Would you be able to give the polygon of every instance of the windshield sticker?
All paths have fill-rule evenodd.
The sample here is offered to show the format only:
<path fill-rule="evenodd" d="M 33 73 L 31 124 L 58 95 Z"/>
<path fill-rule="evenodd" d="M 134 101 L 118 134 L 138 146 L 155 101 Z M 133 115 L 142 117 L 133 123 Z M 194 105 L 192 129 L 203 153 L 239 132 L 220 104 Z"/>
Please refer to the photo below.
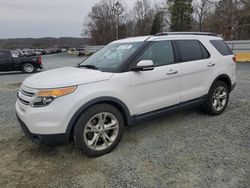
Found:
<path fill-rule="evenodd" d="M 117 49 L 124 50 L 132 48 L 132 45 L 122 45 L 117 48 Z"/>

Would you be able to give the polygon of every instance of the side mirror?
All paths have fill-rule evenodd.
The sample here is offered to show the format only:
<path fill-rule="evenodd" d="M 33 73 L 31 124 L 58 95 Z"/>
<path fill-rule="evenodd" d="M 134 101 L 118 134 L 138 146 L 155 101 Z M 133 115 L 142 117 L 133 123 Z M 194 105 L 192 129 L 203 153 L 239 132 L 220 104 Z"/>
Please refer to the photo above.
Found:
<path fill-rule="evenodd" d="M 152 60 L 142 60 L 138 62 L 136 66 L 137 67 L 132 68 L 133 71 L 149 71 L 154 69 L 154 65 Z"/>

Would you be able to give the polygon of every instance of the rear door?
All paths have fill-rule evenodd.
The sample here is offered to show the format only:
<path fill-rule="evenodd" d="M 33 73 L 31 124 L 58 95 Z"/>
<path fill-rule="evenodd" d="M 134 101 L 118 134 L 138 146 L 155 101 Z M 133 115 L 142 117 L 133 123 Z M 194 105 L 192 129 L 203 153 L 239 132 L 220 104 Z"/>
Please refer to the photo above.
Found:
<path fill-rule="evenodd" d="M 236 72 L 235 74 L 236 68 L 236 60 L 234 55 L 233 54 L 233 53 L 226 43 L 222 40 L 221 39 L 217 39 L 215 40 L 210 40 L 210 42 L 220 55 L 218 56 L 217 60 L 219 63 L 217 67 L 217 71 L 218 70 L 221 72 L 223 72 L 229 76 L 231 80 L 232 84 L 235 84 L 236 80 Z"/>
<path fill-rule="evenodd" d="M 213 74 L 216 65 L 212 60 L 208 51 L 199 40 L 191 40 L 175 40 L 174 43 L 178 56 L 178 60 L 181 66 L 181 93 L 181 102 L 183 102 L 204 96 L 207 92 L 209 87 L 210 82 L 210 78 Z"/>
<path fill-rule="evenodd" d="M 0 51 L 0 71 L 8 71 L 12 70 L 12 57 L 10 56 L 10 52 L 6 51 Z"/>
<path fill-rule="evenodd" d="M 134 114 L 136 115 L 141 114 L 176 104 L 180 102 L 180 76 L 179 78 L 180 70 L 180 64 L 175 64 L 175 60 L 173 51 L 172 42 L 168 40 L 169 41 L 155 41 L 139 56 L 135 62 L 135 64 L 142 60 L 152 60 L 155 66 L 154 70 L 148 71 L 130 71 L 131 94 L 134 108 Z"/>

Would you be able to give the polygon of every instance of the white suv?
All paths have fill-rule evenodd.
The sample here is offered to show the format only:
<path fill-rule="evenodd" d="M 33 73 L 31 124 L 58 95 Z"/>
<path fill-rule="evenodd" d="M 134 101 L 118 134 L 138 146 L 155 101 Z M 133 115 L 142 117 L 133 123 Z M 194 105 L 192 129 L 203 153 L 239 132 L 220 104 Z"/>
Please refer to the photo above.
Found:
<path fill-rule="evenodd" d="M 201 105 L 206 112 L 213 115 L 221 114 L 227 106 L 230 91 L 234 88 L 236 81 L 235 71 L 236 67 L 235 58 L 231 51 L 222 39 L 211 33 L 161 33 L 154 36 L 147 36 L 130 38 L 114 41 L 84 61 L 77 67 L 67 67 L 48 71 L 33 75 L 24 80 L 21 86 L 16 104 L 17 117 L 26 135 L 36 142 L 46 144 L 66 142 L 72 139 L 84 154 L 94 157 L 102 155 L 112 151 L 118 144 L 122 137 L 124 127 L 132 125 L 139 121 L 165 114 L 170 111 L 177 110 L 196 105 Z"/>

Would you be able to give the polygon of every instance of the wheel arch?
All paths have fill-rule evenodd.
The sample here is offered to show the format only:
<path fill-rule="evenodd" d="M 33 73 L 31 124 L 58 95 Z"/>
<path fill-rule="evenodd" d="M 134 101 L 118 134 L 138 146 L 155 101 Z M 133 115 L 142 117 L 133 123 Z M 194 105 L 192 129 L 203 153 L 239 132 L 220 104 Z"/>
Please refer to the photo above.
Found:
<path fill-rule="evenodd" d="M 227 74 L 222 74 L 216 77 L 216 78 L 211 85 L 209 91 L 213 85 L 218 81 L 222 81 L 227 84 L 229 90 L 231 93 L 232 87 L 232 82 L 230 78 Z"/>
<path fill-rule="evenodd" d="M 118 109 L 121 113 L 123 116 L 125 122 L 125 126 L 128 126 L 133 124 L 133 118 L 130 113 L 128 107 L 120 100 L 116 98 L 112 97 L 100 97 L 95 99 L 94 99 L 86 103 L 77 110 L 72 117 L 68 125 L 66 132 L 67 137 L 70 141 L 71 138 L 73 129 L 76 122 L 82 113 L 83 113 L 89 108 L 94 105 L 98 104 L 102 104 L 104 103 L 112 105 Z"/>

